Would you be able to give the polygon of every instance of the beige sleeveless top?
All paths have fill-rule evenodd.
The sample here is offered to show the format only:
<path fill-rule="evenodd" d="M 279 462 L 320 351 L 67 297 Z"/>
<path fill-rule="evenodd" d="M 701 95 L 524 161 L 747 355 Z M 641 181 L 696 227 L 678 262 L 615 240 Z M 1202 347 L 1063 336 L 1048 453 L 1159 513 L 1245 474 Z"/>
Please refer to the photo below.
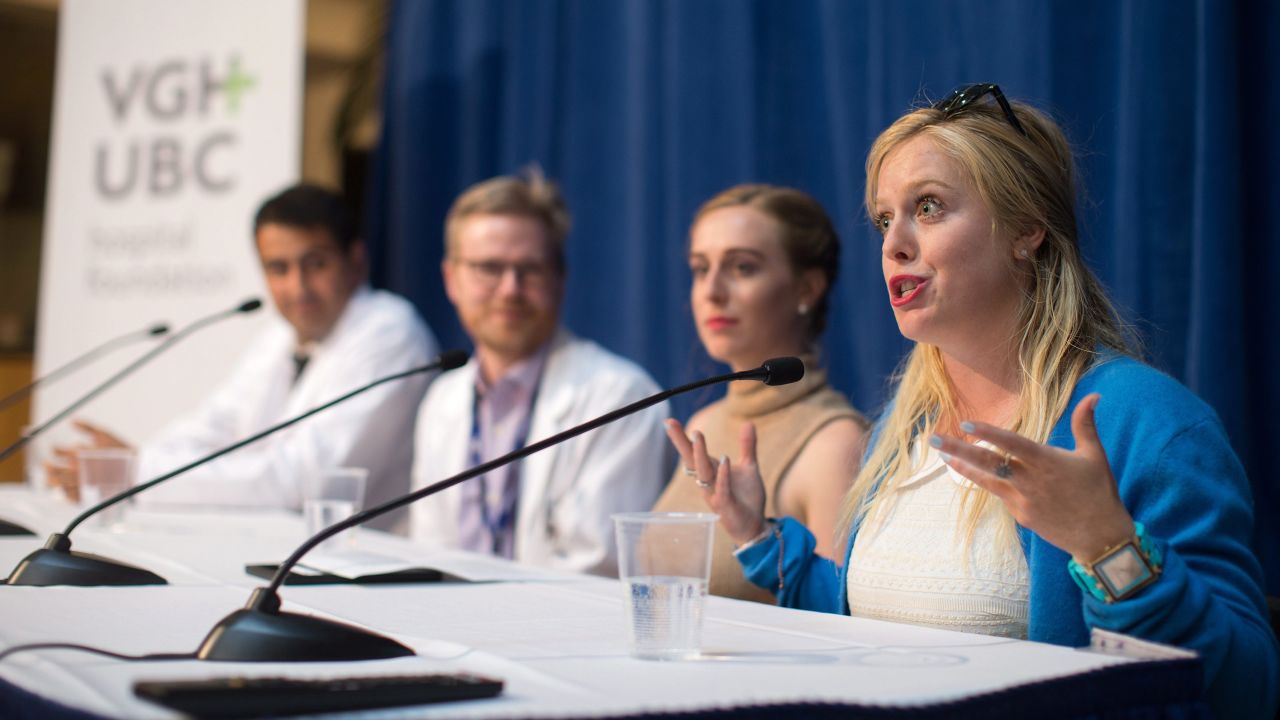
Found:
<path fill-rule="evenodd" d="M 779 515 L 776 503 L 780 486 L 792 464 L 811 437 L 827 424 L 847 417 L 865 427 L 866 421 L 848 402 L 844 396 L 826 384 L 826 371 L 816 367 L 816 357 L 803 356 L 807 374 L 797 383 L 777 387 L 744 382 L 730 384 L 727 396 L 699 411 L 691 421 L 705 436 L 709 453 L 714 459 L 725 453 L 733 460 L 739 456 L 739 433 L 743 422 L 753 422 L 757 429 L 757 461 L 766 492 L 766 515 L 773 517 Z M 746 580 L 739 563 L 733 556 L 734 543 L 721 526 L 716 524 L 709 592 L 716 595 L 773 603 L 773 595 Z M 655 511 L 707 512 L 708 508 L 693 480 L 678 465 L 670 482 L 654 507 Z M 795 518 L 803 523 L 808 519 L 802 516 Z"/>

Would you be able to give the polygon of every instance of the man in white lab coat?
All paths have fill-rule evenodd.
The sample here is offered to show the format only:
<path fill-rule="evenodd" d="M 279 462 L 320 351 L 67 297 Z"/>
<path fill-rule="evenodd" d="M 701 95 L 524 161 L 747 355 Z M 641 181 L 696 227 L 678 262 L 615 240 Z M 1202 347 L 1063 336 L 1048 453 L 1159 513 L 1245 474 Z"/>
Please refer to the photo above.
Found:
<path fill-rule="evenodd" d="M 500 177 L 475 185 L 457 198 L 446 219 L 446 250 L 442 268 L 446 292 L 476 350 L 467 366 L 442 376 L 430 388 L 417 416 L 413 482 L 419 488 L 655 393 L 658 389 L 642 369 L 559 326 L 565 271 L 563 247 L 570 219 L 557 188 L 534 170 L 523 177 Z M 662 424 L 669 412 L 663 403 L 413 504 L 412 537 L 428 543 L 489 553 L 549 567 L 611 575 L 617 572 L 611 513 L 650 509 L 670 469 Z"/>
<path fill-rule="evenodd" d="M 137 477 L 143 480 L 158 476 L 383 376 L 424 364 L 438 352 L 436 340 L 409 302 L 400 297 L 367 287 L 365 253 L 352 217 L 337 193 L 304 183 L 289 188 L 264 202 L 254 220 L 254 235 L 267 286 L 278 315 L 248 346 L 232 375 L 203 404 L 139 449 Z M 138 497 L 140 501 L 208 506 L 301 508 L 302 479 L 331 467 L 348 466 L 367 468 L 366 507 L 409 490 L 414 415 L 429 379 L 417 376 L 385 384 L 187 473 Z M 125 445 L 118 437 L 85 422 L 76 423 L 99 446 Z M 66 467 L 49 467 L 50 477 L 74 493 L 74 473 Z M 408 519 L 403 514 L 382 519 L 381 528 L 403 530 Z"/>

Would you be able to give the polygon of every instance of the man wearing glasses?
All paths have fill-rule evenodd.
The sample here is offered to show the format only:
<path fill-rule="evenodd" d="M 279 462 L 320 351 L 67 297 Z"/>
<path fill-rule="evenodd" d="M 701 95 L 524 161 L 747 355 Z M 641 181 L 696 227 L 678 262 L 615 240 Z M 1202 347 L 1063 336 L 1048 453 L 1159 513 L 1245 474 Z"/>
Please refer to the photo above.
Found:
<path fill-rule="evenodd" d="M 572 334 L 558 324 L 565 277 L 564 244 L 571 220 L 556 186 L 534 169 L 519 177 L 499 177 L 474 185 L 456 199 L 446 218 L 446 246 L 442 269 L 446 292 L 476 350 L 466 367 L 445 375 L 432 385 L 420 408 L 417 422 L 413 479 L 415 488 L 427 485 L 656 392 L 656 385 L 638 366 Z M 668 415 L 667 405 L 660 404 L 420 501 L 413 506 L 412 536 L 430 543 L 497 555 L 544 566 L 609 575 L 617 572 L 611 513 L 650 509 L 669 470 L 662 422 Z"/>

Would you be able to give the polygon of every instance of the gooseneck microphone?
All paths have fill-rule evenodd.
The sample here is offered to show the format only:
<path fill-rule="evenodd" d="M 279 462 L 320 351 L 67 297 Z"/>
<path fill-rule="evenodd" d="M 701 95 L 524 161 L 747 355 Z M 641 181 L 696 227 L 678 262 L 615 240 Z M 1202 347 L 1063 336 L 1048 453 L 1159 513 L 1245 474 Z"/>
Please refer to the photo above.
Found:
<path fill-rule="evenodd" d="M 55 585 L 104 586 L 168 584 L 163 578 L 149 571 L 94 555 L 71 551 L 70 533 L 88 518 L 103 510 L 199 466 L 216 459 L 345 401 L 380 385 L 414 375 L 435 370 L 448 371 L 465 365 L 468 356 L 464 351 L 452 350 L 442 353 L 430 363 L 379 378 L 298 415 L 283 421 L 153 479 L 122 491 L 87 509 L 74 518 L 62 532 L 51 535 L 44 546 L 24 558 L 9 575 L 6 584 L 13 585 L 48 586 Z"/>
<path fill-rule="evenodd" d="M 115 349 L 132 343 L 139 340 L 163 335 L 169 333 L 169 325 L 162 323 L 158 323 L 142 330 L 134 331 L 107 341 L 45 375 L 14 391 L 0 399 L 0 411 L 5 410 L 19 400 L 29 395 L 37 386 L 50 382 L 68 374 L 95 359 Z M 33 535 L 32 531 L 13 523 L 0 519 L 0 536 L 25 535 Z"/>
<path fill-rule="evenodd" d="M 137 341 L 164 335 L 170 331 L 168 324 L 158 323 L 149 327 L 122 335 L 109 340 L 12 392 L 0 399 L 0 411 L 6 409 L 32 392 L 38 386 L 51 382 L 116 349 L 133 343 Z"/>
<path fill-rule="evenodd" d="M 7 536 L 25 536 L 34 535 L 35 533 L 28 529 L 22 526 L 12 522 L 0 519 L 0 537 Z"/>
<path fill-rule="evenodd" d="M 196 653 L 197 659 L 219 661 L 344 661 L 381 659 L 415 654 L 411 649 L 393 640 L 350 625 L 310 616 L 281 612 L 278 591 L 290 571 L 306 553 L 325 540 L 345 530 L 421 499 L 678 395 L 709 385 L 737 380 L 756 379 L 770 385 L 788 384 L 803 378 L 804 364 L 795 356 L 766 360 L 759 368 L 712 377 L 661 392 L 412 492 L 344 519 L 322 530 L 307 540 L 282 563 L 266 586 L 255 589 L 245 607 L 225 617 L 209 632 Z"/>
<path fill-rule="evenodd" d="M 262 306 L 261 300 L 255 298 L 246 301 L 231 309 L 219 312 L 197 320 L 171 335 L 134 361 L 119 371 L 46 421 L 26 433 L 17 441 L 0 452 L 1 462 L 48 428 L 72 413 L 181 340 L 202 328 L 235 315 L 254 312 Z"/>

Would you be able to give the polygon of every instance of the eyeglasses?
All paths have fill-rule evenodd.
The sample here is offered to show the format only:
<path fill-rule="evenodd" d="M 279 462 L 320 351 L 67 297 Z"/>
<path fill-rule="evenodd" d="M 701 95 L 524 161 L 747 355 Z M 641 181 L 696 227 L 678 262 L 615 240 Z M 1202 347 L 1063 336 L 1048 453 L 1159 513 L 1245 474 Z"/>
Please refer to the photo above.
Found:
<path fill-rule="evenodd" d="M 1027 133 L 1016 117 L 1010 105 L 998 85 L 991 83 L 979 83 L 958 88 L 942 100 L 934 104 L 931 108 L 942 113 L 945 117 L 950 118 L 961 112 L 988 94 L 992 95 L 1002 110 L 1009 123 L 1025 137 Z"/>
<path fill-rule="evenodd" d="M 518 283 L 531 287 L 539 288 L 547 286 L 552 274 L 550 267 L 545 263 L 533 262 L 525 262 L 509 263 L 495 260 L 483 261 L 457 259 L 454 261 L 465 267 L 482 287 L 490 290 L 496 288 L 509 271 L 514 272 Z"/>

